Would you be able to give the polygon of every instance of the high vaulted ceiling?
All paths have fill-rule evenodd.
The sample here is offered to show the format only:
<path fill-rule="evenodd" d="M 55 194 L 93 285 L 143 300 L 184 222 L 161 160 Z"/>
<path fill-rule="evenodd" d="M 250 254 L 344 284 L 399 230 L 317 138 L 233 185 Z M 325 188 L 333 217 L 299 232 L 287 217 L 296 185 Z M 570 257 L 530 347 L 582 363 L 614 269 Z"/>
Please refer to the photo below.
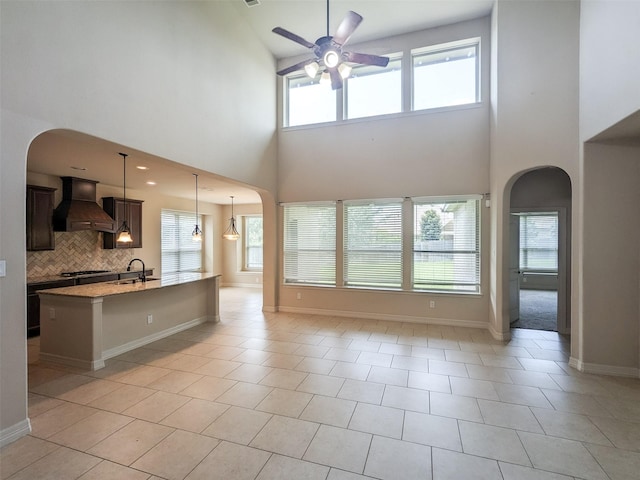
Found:
<path fill-rule="evenodd" d="M 350 44 L 354 44 L 453 23 L 489 15 L 495 0 L 330 0 L 329 33 L 332 35 L 348 10 L 352 10 L 365 18 L 349 41 Z M 236 3 L 236 10 L 252 27 L 258 38 L 278 59 L 301 54 L 307 52 L 304 47 L 275 34 L 271 30 L 278 26 L 290 31 L 312 42 L 325 35 L 327 29 L 326 18 L 327 0 L 260 0 L 258 5 L 248 7 L 245 0 L 230 0 Z"/>
<path fill-rule="evenodd" d="M 122 181 L 122 160 L 116 153 L 123 151 L 128 154 L 127 187 L 138 190 L 154 189 L 158 193 L 191 199 L 194 194 L 194 173 L 199 174 L 200 200 L 213 203 L 230 204 L 230 195 L 235 195 L 235 203 L 260 203 L 260 197 L 255 191 L 232 183 L 223 178 L 141 152 L 128 150 L 124 147 L 96 138 L 68 131 L 59 130 L 45 133 L 35 139 L 30 149 L 27 168 L 31 171 L 56 176 L 75 176 L 94 180 L 117 187 Z M 330 0 L 329 31 L 332 35 L 346 13 L 351 9 L 365 18 L 348 42 L 354 44 L 480 17 L 490 13 L 494 0 Z M 272 28 L 280 26 L 312 42 L 326 34 L 326 0 L 258 0 L 260 4 L 250 7 L 245 0 L 209 0 L 231 2 L 238 15 L 250 25 L 258 38 L 277 59 L 308 53 L 308 49 L 273 33 Z M 150 168 L 145 171 L 137 170 L 135 166 L 143 164 Z M 155 180 L 156 186 L 146 185 L 147 180 Z"/>

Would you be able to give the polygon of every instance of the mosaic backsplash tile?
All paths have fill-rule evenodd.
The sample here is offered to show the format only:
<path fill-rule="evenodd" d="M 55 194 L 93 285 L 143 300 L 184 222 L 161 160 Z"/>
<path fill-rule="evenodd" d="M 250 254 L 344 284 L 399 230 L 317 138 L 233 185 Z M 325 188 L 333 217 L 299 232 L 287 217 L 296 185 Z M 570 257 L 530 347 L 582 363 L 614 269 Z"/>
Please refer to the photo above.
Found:
<path fill-rule="evenodd" d="M 102 233 L 91 231 L 81 231 L 77 232 L 55 232 L 55 251 L 45 251 L 27 252 L 27 277 L 37 277 L 57 275 L 61 272 L 68 271 L 91 270 L 125 270 L 129 261 L 136 256 L 136 249 L 120 249 L 106 250 L 102 248 Z"/>

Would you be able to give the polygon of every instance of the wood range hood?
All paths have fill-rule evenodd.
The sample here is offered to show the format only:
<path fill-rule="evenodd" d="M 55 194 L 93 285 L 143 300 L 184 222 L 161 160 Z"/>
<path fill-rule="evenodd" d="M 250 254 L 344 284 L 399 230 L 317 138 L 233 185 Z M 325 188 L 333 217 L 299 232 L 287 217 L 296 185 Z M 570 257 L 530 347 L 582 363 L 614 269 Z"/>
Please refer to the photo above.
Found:
<path fill-rule="evenodd" d="M 114 219 L 103 210 L 96 202 L 96 181 L 67 176 L 61 177 L 63 185 L 62 194 L 62 200 L 53 212 L 53 223 L 54 231 L 68 232 L 73 231 L 91 230 L 112 233 L 116 231 L 117 227 Z"/>

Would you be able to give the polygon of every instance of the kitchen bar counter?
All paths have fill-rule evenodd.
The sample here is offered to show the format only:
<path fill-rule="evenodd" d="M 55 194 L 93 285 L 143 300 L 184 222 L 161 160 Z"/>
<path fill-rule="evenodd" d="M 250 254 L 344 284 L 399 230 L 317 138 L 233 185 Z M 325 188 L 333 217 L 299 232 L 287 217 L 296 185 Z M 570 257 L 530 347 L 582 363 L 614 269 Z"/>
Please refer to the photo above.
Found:
<path fill-rule="evenodd" d="M 47 290 L 46 294 L 59 296 L 93 298 L 120 295 L 184 284 L 209 279 L 217 276 L 216 274 L 208 273 L 185 272 L 183 273 L 167 274 L 160 277 L 152 277 L 145 282 L 139 281 L 132 283 L 126 280 L 123 280 L 57 288 Z"/>
<path fill-rule="evenodd" d="M 182 273 L 165 275 L 147 282 L 125 283 L 107 282 L 50 289 L 37 292 L 40 298 L 40 360 L 92 370 L 103 368 L 105 360 L 205 322 L 219 322 L 219 285 L 220 275 L 207 273 Z"/>

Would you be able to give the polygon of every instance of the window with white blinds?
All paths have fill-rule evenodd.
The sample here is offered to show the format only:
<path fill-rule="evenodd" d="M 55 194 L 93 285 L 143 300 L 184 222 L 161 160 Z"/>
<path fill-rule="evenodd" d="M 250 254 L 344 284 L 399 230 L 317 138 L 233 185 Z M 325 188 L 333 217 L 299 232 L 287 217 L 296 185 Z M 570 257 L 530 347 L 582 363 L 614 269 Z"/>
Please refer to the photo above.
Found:
<path fill-rule="evenodd" d="M 161 210 L 161 255 L 162 273 L 169 273 L 189 271 L 201 271 L 202 267 L 202 242 L 192 240 L 192 232 L 196 224 L 202 225 L 202 216 L 199 214 L 197 219 L 194 213 L 166 210 Z"/>
<path fill-rule="evenodd" d="M 558 214 L 553 213 L 529 213 L 520 215 L 520 268 L 524 270 L 558 271 Z"/>
<path fill-rule="evenodd" d="M 429 290 L 476 293 L 480 291 L 479 199 L 474 198 L 424 199 L 414 199 L 413 287 L 417 290 Z"/>
<path fill-rule="evenodd" d="M 250 271 L 261 271 L 263 268 L 263 219 L 262 215 L 248 215 L 242 217 L 242 226 L 243 232 L 242 239 L 244 251 L 243 258 L 243 270 Z"/>
<path fill-rule="evenodd" d="M 344 202 L 344 285 L 351 286 L 401 288 L 402 284 L 402 201 L 392 201 Z"/>
<path fill-rule="evenodd" d="M 288 204 L 284 206 L 284 282 L 329 285 L 335 285 L 336 281 L 336 208 L 335 201 L 317 204 Z"/>

